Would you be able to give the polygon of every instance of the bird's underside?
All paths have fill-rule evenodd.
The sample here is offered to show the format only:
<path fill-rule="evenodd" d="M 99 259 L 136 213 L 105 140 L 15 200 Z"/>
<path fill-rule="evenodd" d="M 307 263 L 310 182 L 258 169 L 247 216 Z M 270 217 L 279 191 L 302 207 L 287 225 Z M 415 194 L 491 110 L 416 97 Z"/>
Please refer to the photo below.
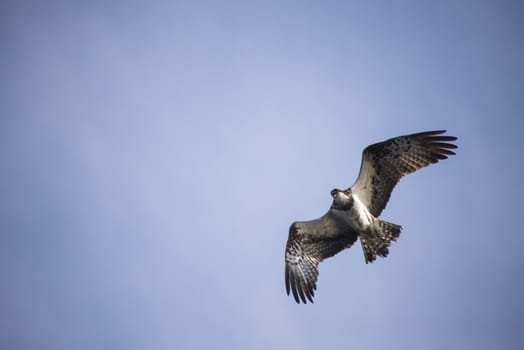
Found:
<path fill-rule="evenodd" d="M 323 260 L 330 257 L 351 246 L 360 238 L 366 263 L 373 262 L 377 256 L 387 257 L 391 243 L 400 237 L 401 226 L 378 219 L 389 199 L 393 189 L 402 177 L 455 154 L 452 150 L 457 146 L 451 143 L 457 137 L 442 135 L 446 132 L 441 130 L 400 136 L 364 148 L 359 176 L 353 186 L 343 191 L 336 189 L 331 191 L 333 202 L 328 212 L 318 219 L 293 223 L 290 227 L 285 256 L 285 281 L 287 294 L 292 293 L 296 303 L 311 301 L 312 303 L 318 275 L 318 264 Z"/>

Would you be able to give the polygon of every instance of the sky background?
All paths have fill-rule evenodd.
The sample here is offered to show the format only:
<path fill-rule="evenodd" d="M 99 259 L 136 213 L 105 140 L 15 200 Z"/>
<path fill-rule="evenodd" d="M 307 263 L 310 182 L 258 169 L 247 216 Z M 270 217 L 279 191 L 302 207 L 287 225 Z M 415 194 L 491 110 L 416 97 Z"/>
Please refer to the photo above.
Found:
<path fill-rule="evenodd" d="M 524 2 L 516 1 L 195 1 L 1 1 L 0 8 L 0 343 L 1 349 L 379 349 L 522 349 L 524 316 L 523 198 L 524 102 Z M 382 218 L 405 227 L 388 258 L 366 266 L 359 244 L 322 263 L 315 304 L 297 305 L 284 291 L 284 250 L 290 223 L 319 217 L 331 206 L 330 189 L 350 186 L 357 176 L 363 147 L 400 134 L 444 128 L 459 138 L 457 156 L 405 178 L 395 190 Z"/>

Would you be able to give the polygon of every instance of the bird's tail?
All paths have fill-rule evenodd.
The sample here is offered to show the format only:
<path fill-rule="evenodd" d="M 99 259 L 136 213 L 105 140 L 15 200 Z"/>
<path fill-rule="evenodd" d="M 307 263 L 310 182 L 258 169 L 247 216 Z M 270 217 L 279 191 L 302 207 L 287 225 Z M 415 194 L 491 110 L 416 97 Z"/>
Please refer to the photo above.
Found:
<path fill-rule="evenodd" d="M 365 258 L 366 263 L 373 262 L 376 258 L 376 256 L 386 257 L 388 255 L 391 242 L 395 241 L 399 238 L 402 228 L 402 226 L 377 219 L 376 218 L 372 228 L 367 232 L 359 234 Z"/>

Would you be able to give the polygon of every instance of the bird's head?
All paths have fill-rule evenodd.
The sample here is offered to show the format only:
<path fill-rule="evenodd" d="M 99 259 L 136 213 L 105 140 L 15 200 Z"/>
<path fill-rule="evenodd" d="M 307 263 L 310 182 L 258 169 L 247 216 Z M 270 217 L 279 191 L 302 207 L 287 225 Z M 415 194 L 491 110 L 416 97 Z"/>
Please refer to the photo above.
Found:
<path fill-rule="evenodd" d="M 348 189 L 343 191 L 339 189 L 334 189 L 331 191 L 331 195 L 333 199 L 333 207 L 337 209 L 346 209 L 352 205 L 353 199 L 351 195 L 351 189 Z"/>
<path fill-rule="evenodd" d="M 338 197 L 337 196 L 341 194 L 344 196 L 349 197 L 351 194 L 351 189 L 349 188 L 345 190 L 341 190 L 337 188 L 334 189 L 330 191 L 331 195 L 334 199 Z"/>
<path fill-rule="evenodd" d="M 330 191 L 331 195 L 333 198 L 334 200 L 337 197 L 338 193 L 343 192 L 339 189 L 336 188 Z"/>

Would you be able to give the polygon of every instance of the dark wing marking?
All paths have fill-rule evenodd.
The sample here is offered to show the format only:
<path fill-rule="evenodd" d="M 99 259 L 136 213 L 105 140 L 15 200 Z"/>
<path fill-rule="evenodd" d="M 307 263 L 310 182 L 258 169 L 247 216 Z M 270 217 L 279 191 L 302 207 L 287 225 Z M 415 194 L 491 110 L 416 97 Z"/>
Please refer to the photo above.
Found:
<path fill-rule="evenodd" d="M 307 303 L 307 299 L 312 303 L 318 275 L 318 264 L 323 260 L 336 254 L 346 248 L 348 248 L 357 240 L 357 234 L 352 232 L 345 232 L 339 235 L 333 236 L 321 236 L 303 230 L 308 226 L 304 223 L 299 227 L 296 222 L 290 226 L 289 236 L 286 247 L 285 259 L 286 263 L 285 270 L 285 281 L 287 294 L 293 293 L 294 298 L 297 303 Z"/>
<path fill-rule="evenodd" d="M 445 130 L 439 130 L 406 135 L 393 138 L 371 145 L 364 149 L 360 171 L 358 178 L 351 189 L 374 216 L 378 217 L 387 204 L 393 189 L 402 177 L 455 154 L 452 150 L 458 147 L 450 142 L 458 138 L 451 136 L 444 136 Z"/>

